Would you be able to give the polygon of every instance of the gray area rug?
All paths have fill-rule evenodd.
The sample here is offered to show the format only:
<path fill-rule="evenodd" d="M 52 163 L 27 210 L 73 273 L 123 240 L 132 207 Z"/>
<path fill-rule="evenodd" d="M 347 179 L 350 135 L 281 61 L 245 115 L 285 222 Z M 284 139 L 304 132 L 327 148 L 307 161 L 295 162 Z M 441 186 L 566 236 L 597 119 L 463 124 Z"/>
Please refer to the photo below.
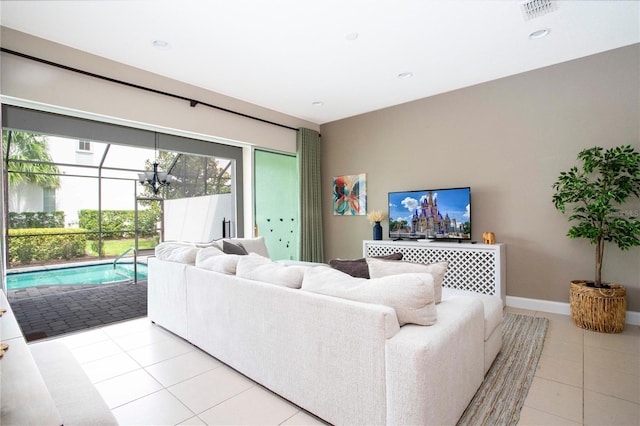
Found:
<path fill-rule="evenodd" d="M 498 355 L 480 387 L 459 421 L 458 426 L 495 425 L 517 425 L 521 410 L 533 379 L 543 346 L 544 340 L 548 325 L 548 319 L 514 314 L 505 313 L 503 320 L 503 343 L 501 351 Z"/>

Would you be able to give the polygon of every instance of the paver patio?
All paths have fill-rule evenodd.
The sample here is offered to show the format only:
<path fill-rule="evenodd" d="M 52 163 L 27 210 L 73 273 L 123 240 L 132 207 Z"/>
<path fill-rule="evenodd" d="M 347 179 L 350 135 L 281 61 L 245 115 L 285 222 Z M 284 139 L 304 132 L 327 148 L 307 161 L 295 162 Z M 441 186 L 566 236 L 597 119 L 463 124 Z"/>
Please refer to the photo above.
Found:
<path fill-rule="evenodd" d="M 43 286 L 12 290 L 6 292 L 9 302 L 25 337 L 29 341 L 50 337 L 121 321 L 146 316 L 147 312 L 147 280 L 142 280 L 137 283 L 126 283 L 103 285 L 61 286 Z"/>

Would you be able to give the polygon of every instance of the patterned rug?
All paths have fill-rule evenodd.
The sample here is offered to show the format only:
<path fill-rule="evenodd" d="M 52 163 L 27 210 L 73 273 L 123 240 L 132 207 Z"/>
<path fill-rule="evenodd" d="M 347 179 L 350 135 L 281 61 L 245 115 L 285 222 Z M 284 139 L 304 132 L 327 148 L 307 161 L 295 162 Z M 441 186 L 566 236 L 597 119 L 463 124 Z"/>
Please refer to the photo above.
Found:
<path fill-rule="evenodd" d="M 458 426 L 493 425 L 491 426 L 516 425 L 519 419 L 521 410 L 533 379 L 543 346 L 544 340 L 548 325 L 548 319 L 514 314 L 505 313 L 503 320 L 503 343 L 501 351 L 498 355 L 480 387 L 459 421 Z"/>

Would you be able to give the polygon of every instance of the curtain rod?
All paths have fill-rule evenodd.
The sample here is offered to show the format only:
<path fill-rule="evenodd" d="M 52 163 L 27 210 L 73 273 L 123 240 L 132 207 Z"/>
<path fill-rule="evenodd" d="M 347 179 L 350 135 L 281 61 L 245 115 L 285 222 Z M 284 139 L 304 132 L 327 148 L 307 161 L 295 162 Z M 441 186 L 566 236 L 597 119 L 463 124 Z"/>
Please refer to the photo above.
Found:
<path fill-rule="evenodd" d="M 6 53 L 62 69 L 114 83 L 120 84 L 129 87 L 182 100 L 189 102 L 191 107 L 196 107 L 198 104 L 229 113 L 276 126 L 296 131 L 299 129 L 285 125 L 222 107 L 179 95 L 159 90 L 120 80 L 68 66 L 8 49 L 0 47 L 0 52 Z"/>

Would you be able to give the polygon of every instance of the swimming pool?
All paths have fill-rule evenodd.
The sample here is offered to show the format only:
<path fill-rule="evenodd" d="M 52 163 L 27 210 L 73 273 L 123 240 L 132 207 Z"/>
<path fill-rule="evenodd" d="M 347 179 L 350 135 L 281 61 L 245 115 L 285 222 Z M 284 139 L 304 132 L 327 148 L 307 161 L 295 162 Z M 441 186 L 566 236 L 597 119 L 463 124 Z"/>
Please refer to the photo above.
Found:
<path fill-rule="evenodd" d="M 52 285 L 70 285 L 93 284 L 111 284 L 133 280 L 134 272 L 134 263 L 118 263 L 115 271 L 112 262 L 108 264 L 88 265 L 36 271 L 12 273 L 7 273 L 7 290 L 17 289 L 35 286 Z M 137 274 L 139 280 L 147 278 L 147 265 L 142 263 L 137 263 Z"/>

